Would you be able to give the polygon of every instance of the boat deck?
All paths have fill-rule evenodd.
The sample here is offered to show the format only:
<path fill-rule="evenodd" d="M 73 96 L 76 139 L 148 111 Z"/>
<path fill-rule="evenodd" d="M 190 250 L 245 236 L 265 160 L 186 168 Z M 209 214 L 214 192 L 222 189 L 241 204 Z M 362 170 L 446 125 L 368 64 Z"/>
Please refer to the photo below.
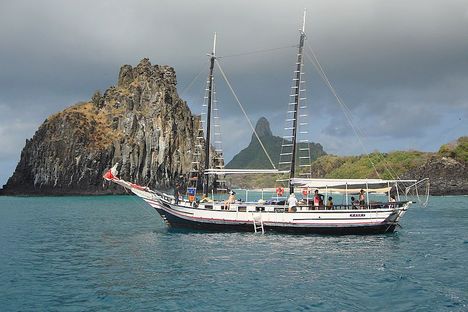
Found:
<path fill-rule="evenodd" d="M 179 201 L 178 206 L 187 207 L 204 210 L 232 211 L 237 212 L 272 212 L 279 213 L 281 212 L 288 213 L 288 205 L 268 204 L 262 204 L 255 202 L 242 202 L 225 205 L 224 202 L 197 203 L 186 201 Z M 306 205 L 298 205 L 292 208 L 294 212 L 313 212 L 311 211 L 322 212 L 351 211 L 356 210 L 372 210 L 391 209 L 403 207 L 407 202 L 394 202 L 388 203 L 380 202 L 378 203 L 371 203 L 367 205 L 334 205 L 333 207 Z"/>

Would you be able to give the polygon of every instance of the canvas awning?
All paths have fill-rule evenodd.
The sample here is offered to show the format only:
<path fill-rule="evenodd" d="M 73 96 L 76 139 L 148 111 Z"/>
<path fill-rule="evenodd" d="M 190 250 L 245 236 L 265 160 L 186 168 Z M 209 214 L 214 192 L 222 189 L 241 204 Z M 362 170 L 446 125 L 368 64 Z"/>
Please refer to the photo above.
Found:
<path fill-rule="evenodd" d="M 291 182 L 294 186 L 311 189 L 317 189 L 322 192 L 323 191 L 343 193 L 359 193 L 361 189 L 365 190 L 366 192 L 379 193 L 384 193 L 389 191 L 396 183 L 407 182 L 413 182 L 416 180 L 394 180 L 372 179 L 314 179 L 294 178 Z"/>

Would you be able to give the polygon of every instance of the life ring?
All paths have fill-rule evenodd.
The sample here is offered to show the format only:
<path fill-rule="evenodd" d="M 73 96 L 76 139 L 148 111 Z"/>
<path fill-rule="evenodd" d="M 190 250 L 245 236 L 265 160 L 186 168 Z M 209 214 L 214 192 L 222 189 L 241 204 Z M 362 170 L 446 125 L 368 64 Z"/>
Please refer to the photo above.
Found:
<path fill-rule="evenodd" d="M 282 187 L 277 187 L 276 189 L 276 193 L 278 196 L 282 196 L 284 193 L 284 188 Z"/>
<path fill-rule="evenodd" d="M 302 192 L 303 196 L 307 196 L 309 192 L 307 188 L 303 188 Z"/>

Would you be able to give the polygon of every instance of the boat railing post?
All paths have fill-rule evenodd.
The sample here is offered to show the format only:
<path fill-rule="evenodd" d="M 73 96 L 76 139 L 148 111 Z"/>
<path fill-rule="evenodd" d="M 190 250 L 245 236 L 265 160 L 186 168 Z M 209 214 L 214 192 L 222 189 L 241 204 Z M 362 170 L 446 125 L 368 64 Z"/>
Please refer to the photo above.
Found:
<path fill-rule="evenodd" d="M 326 184 L 326 188 L 325 201 L 324 199 L 325 208 L 328 204 L 328 187 Z"/>
<path fill-rule="evenodd" d="M 248 189 L 244 190 L 246 191 L 245 200 L 247 203 L 248 201 Z"/>
<path fill-rule="evenodd" d="M 348 205 L 348 185 L 346 181 L 345 188 L 345 201 L 347 207 Z"/>
<path fill-rule="evenodd" d="M 400 197 L 399 193 L 398 186 L 397 182 L 395 182 L 395 186 L 397 194 L 397 198 L 399 202 L 400 201 Z"/>
<path fill-rule="evenodd" d="M 261 192 L 261 199 L 264 200 L 264 190 L 262 187 Z"/>
<path fill-rule="evenodd" d="M 367 207 L 370 207 L 369 199 L 369 195 L 368 182 L 366 182 L 366 195 Z"/>
<path fill-rule="evenodd" d="M 388 202 L 390 202 L 391 194 L 390 195 L 391 191 L 390 186 L 389 187 L 389 182 L 387 182 L 388 192 Z"/>

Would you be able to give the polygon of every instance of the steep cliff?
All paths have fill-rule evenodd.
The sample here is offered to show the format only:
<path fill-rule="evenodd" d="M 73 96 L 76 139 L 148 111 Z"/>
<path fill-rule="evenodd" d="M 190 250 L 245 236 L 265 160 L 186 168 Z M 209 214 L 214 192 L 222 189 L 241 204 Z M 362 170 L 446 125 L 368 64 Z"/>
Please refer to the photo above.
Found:
<path fill-rule="evenodd" d="M 4 194 L 91 194 L 122 193 L 123 189 L 104 182 L 102 178 L 103 172 L 117 162 L 121 163 L 120 174 L 122 178 L 152 187 L 167 188 L 180 175 L 185 175 L 191 168 L 192 155 L 200 122 L 199 116 L 193 116 L 185 102 L 179 98 L 176 89 L 176 77 L 174 69 L 167 66 L 151 65 L 148 59 L 144 59 L 135 67 L 125 65 L 121 67 L 117 85 L 111 87 L 102 94 L 97 91 L 89 102 L 80 103 L 47 118 L 37 131 L 31 140 L 27 140 L 15 172 L 4 187 Z"/>
<path fill-rule="evenodd" d="M 441 157 L 438 155 L 432 155 L 422 166 L 414 168 L 405 174 L 405 177 L 418 179 L 429 178 L 430 182 L 430 191 L 431 195 L 464 195 L 468 194 L 468 168 L 467 163 L 453 158 L 445 157 Z"/>

